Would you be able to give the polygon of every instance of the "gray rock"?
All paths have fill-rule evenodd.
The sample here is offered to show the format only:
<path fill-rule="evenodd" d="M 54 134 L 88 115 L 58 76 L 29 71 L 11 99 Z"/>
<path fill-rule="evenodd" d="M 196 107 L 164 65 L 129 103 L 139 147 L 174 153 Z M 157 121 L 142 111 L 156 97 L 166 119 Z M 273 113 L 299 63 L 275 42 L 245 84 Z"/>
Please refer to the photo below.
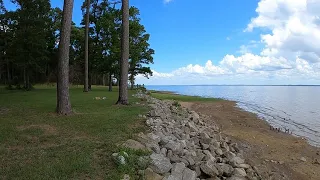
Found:
<path fill-rule="evenodd" d="M 188 156 L 181 157 L 186 160 L 187 160 L 189 165 L 191 165 L 191 166 L 195 164 L 195 162 L 193 158 L 193 156 L 192 158 L 189 154 Z"/>
<path fill-rule="evenodd" d="M 181 146 L 179 142 L 169 141 L 164 147 L 173 151 L 173 152 L 177 152 L 181 151 L 182 147 L 181 149 Z"/>
<path fill-rule="evenodd" d="M 161 148 L 161 151 L 160 149 L 161 154 L 164 154 L 162 155 L 167 156 L 167 149 L 165 148 Z"/>
<path fill-rule="evenodd" d="M 190 168 L 185 168 L 183 172 L 182 180 L 195 180 L 197 176 L 197 173 L 196 172 L 189 169 Z"/>
<path fill-rule="evenodd" d="M 179 178 L 174 176 L 170 174 L 171 175 L 167 175 L 162 179 L 165 180 L 182 180 L 180 179 Z"/>
<path fill-rule="evenodd" d="M 231 176 L 234 170 L 234 169 L 231 165 L 222 163 L 218 163 L 216 166 L 219 172 L 219 174 L 224 176 L 229 177 Z"/>
<path fill-rule="evenodd" d="M 126 163 L 125 157 L 121 155 L 120 154 L 117 158 L 118 163 L 122 164 L 120 165 L 125 165 Z"/>
<path fill-rule="evenodd" d="M 132 139 L 128 139 L 125 143 L 122 144 L 122 146 L 132 149 L 137 150 L 146 150 L 146 146 L 137 141 L 136 141 Z"/>
<path fill-rule="evenodd" d="M 172 150 L 168 150 L 167 153 L 167 157 L 172 157 L 173 155 L 173 154 Z"/>
<path fill-rule="evenodd" d="M 210 138 L 208 134 L 204 132 L 201 132 L 199 135 L 201 139 L 206 139 Z"/>
<path fill-rule="evenodd" d="M 215 176 L 219 175 L 219 173 L 216 167 L 215 168 L 215 164 L 214 162 L 209 160 L 210 161 L 203 162 L 200 166 L 201 171 L 208 175 L 212 177 L 217 177 Z"/>
<path fill-rule="evenodd" d="M 307 161 L 305 157 L 301 157 L 300 160 L 304 162 L 306 162 Z"/>
<path fill-rule="evenodd" d="M 202 143 L 201 146 L 202 144 L 202 149 L 205 150 L 209 148 L 209 145 L 207 144 Z"/>
<path fill-rule="evenodd" d="M 183 174 L 183 170 L 184 171 L 186 167 L 184 163 L 175 163 L 174 165 L 173 163 L 173 168 L 171 170 L 171 175 L 172 175 L 180 179 L 182 179 Z"/>
<path fill-rule="evenodd" d="M 224 157 L 226 157 L 226 158 L 231 160 L 233 158 L 237 156 L 232 152 L 228 151 L 224 153 Z"/>
<path fill-rule="evenodd" d="M 154 153 L 150 155 L 151 162 L 150 163 L 150 167 L 153 171 L 157 173 L 162 174 L 166 173 L 170 171 L 172 167 L 172 164 L 171 164 L 169 159 L 164 156 L 165 155 L 159 154 Z"/>
<path fill-rule="evenodd" d="M 223 155 L 223 151 L 219 148 L 215 150 L 215 153 L 220 156 Z"/>
<path fill-rule="evenodd" d="M 206 150 L 205 150 L 202 152 L 206 155 L 205 158 L 206 161 L 210 160 L 215 162 L 216 160 L 214 156 L 212 155 L 210 151 Z"/>
<path fill-rule="evenodd" d="M 247 176 L 246 171 L 242 168 L 235 168 L 233 174 L 234 176 L 243 177 Z"/>
<path fill-rule="evenodd" d="M 190 111 L 191 114 L 190 119 L 191 120 L 195 121 L 196 123 L 200 118 L 199 114 L 198 114 L 194 111 Z"/>
<path fill-rule="evenodd" d="M 249 169 L 250 167 L 250 165 L 248 164 L 239 164 L 238 167 L 240 168 Z M 281 163 L 280 162 L 280 164 L 281 164 Z"/>
<path fill-rule="evenodd" d="M 144 172 L 144 174 L 145 180 L 162 180 L 163 178 L 164 177 L 154 172 L 151 168 L 147 168 Z"/>
<path fill-rule="evenodd" d="M 239 176 L 232 176 L 232 177 L 225 179 L 228 180 L 247 180 L 247 178 Z"/>
<path fill-rule="evenodd" d="M 238 157 L 235 157 L 230 160 L 230 164 L 234 167 L 238 167 L 240 164 L 244 164 L 244 160 L 242 158 Z"/>
<path fill-rule="evenodd" d="M 158 144 L 156 143 L 146 143 L 146 148 L 150 149 L 151 150 L 156 153 L 160 153 L 160 148 Z"/>
<path fill-rule="evenodd" d="M 161 139 L 160 136 L 153 133 L 148 133 L 147 136 L 148 137 L 152 140 L 157 143 L 159 143 Z"/>
<path fill-rule="evenodd" d="M 120 180 L 130 180 L 130 176 L 127 174 L 125 174 L 123 178 Z"/>
<path fill-rule="evenodd" d="M 198 132 L 198 129 L 194 123 L 195 122 L 188 122 L 187 124 L 190 129 L 191 132 Z"/>

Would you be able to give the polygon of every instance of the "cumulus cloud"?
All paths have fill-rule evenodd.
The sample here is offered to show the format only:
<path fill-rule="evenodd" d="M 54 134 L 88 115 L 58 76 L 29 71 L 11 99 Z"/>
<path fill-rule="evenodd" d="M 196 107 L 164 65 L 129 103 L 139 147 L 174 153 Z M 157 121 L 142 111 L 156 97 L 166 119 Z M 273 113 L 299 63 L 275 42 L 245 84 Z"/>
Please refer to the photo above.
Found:
<path fill-rule="evenodd" d="M 272 79 L 284 80 L 281 82 L 286 83 L 295 78 L 297 84 L 305 84 L 301 81 L 320 84 L 320 0 L 261 0 L 256 8 L 257 16 L 252 18 L 244 33 L 249 33 L 253 31 L 263 29 L 259 42 L 253 41 L 241 46 L 239 52 L 240 56 L 228 54 L 215 65 L 209 60 L 205 65 L 189 65 L 185 66 L 166 74 L 155 72 L 155 77 L 167 77 L 167 84 L 183 84 L 177 80 L 185 77 L 190 79 L 189 84 L 198 84 L 198 82 L 209 82 L 206 84 L 216 84 L 211 80 L 217 80 L 221 79 L 231 83 L 238 82 L 237 80 L 247 82 L 248 79 L 255 79 L 261 82 L 267 82 Z M 257 48 L 257 44 L 262 45 L 262 49 L 260 53 L 253 54 L 252 49 Z M 198 81 L 194 81 L 194 78 L 198 78 Z"/>

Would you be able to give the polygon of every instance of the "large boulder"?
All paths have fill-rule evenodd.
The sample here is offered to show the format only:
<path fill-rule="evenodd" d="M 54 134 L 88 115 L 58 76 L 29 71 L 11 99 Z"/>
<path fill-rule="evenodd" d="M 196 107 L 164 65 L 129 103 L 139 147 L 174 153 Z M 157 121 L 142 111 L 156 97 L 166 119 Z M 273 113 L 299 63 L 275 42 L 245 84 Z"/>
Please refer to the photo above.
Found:
<path fill-rule="evenodd" d="M 166 173 L 170 171 L 172 167 L 172 164 L 171 164 L 169 159 L 162 154 L 158 154 L 154 153 L 150 155 L 150 167 L 153 171 L 157 173 L 162 174 Z"/>

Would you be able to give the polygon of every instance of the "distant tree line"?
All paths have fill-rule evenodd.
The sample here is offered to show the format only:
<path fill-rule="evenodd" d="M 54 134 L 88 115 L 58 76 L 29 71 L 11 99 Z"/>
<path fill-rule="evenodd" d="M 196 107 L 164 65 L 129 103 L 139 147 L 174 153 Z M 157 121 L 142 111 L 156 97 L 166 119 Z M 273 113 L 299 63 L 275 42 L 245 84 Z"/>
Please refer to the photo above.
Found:
<path fill-rule="evenodd" d="M 153 54 L 155 53 L 148 43 L 150 36 L 146 31 L 144 26 L 140 23 L 139 10 L 135 7 L 129 7 L 129 38 L 127 39 L 129 44 L 129 57 L 122 57 L 121 52 L 121 44 L 126 43 L 122 41 L 122 34 L 125 30 L 122 25 L 123 12 L 119 2 L 110 2 L 106 0 L 84 0 L 82 8 L 83 14 L 83 20 L 79 26 L 72 22 L 69 47 L 69 73 L 69 83 L 77 85 L 84 84 L 84 90 L 90 90 L 91 85 L 109 85 L 109 90 L 112 90 L 112 84 L 120 82 L 120 71 L 120 61 L 127 61 L 123 65 L 127 67 L 126 74 L 122 77 L 127 79 L 133 88 L 135 82 L 135 78 L 138 74 L 142 74 L 147 77 L 151 76 L 152 72 L 148 65 L 153 63 Z M 4 5 L 3 0 L 0 0 L 0 84 L 5 84 L 10 89 L 20 89 L 31 90 L 36 83 L 45 83 L 52 84 L 57 82 L 57 77 L 59 70 L 59 45 L 61 38 L 61 32 L 63 17 L 63 11 L 58 8 L 52 8 L 49 0 L 12 0 L 13 3 L 17 5 L 17 9 L 13 11 L 8 11 Z"/>

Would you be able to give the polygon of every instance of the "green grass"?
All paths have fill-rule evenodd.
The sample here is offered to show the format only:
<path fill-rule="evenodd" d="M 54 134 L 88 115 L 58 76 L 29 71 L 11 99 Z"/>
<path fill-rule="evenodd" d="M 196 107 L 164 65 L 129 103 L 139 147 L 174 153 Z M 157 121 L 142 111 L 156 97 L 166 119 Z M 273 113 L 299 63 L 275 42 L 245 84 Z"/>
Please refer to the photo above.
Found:
<path fill-rule="evenodd" d="M 156 91 L 150 91 L 152 97 L 163 100 L 167 99 L 168 100 L 172 100 L 186 102 L 209 102 L 218 101 L 222 99 L 214 98 L 208 98 L 196 96 L 192 96 L 180 95 L 168 92 Z"/>
<path fill-rule="evenodd" d="M 116 167 L 112 159 L 111 154 L 119 149 L 116 145 L 129 138 L 134 134 L 145 130 L 144 121 L 138 118 L 138 114 L 143 114 L 147 111 L 146 107 L 134 104 L 140 100 L 132 97 L 130 92 L 130 106 L 118 106 L 114 105 L 118 97 L 117 88 L 112 92 L 108 92 L 106 87 L 93 87 L 92 91 L 88 93 L 82 92 L 82 86 L 70 88 L 71 101 L 74 114 L 68 117 L 62 116 L 57 116 L 54 112 L 56 104 L 56 91 L 54 87 L 40 86 L 36 86 L 34 91 L 26 92 L 16 90 L 12 91 L 5 90 L 1 86 L 0 93 L 0 179 L 120 179 L 124 171 Z M 93 97 L 106 97 L 108 100 L 94 100 Z"/>

